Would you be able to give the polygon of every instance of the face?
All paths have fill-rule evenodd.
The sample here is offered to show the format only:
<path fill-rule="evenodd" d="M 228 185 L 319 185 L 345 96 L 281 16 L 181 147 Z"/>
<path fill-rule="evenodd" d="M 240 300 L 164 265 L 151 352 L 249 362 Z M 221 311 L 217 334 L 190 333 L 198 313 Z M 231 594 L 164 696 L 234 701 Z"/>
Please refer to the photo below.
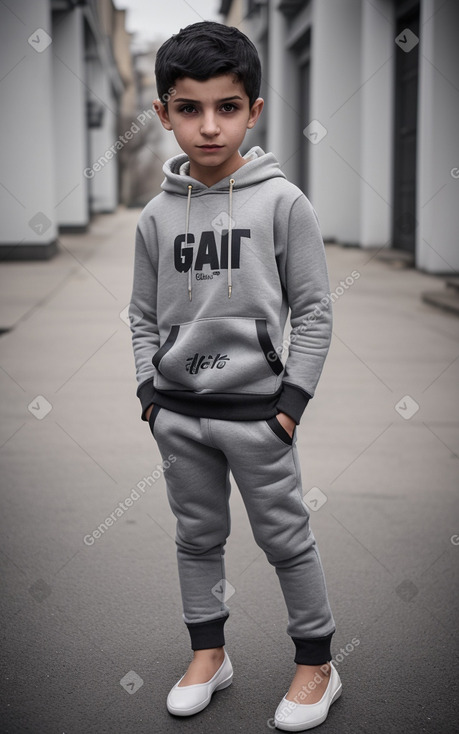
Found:
<path fill-rule="evenodd" d="M 210 186 L 232 173 L 245 163 L 239 152 L 239 148 L 245 136 L 246 130 L 254 126 L 262 110 L 263 100 L 259 97 L 251 108 L 242 82 L 238 81 L 233 74 L 226 74 L 203 81 L 198 81 L 187 77 L 176 81 L 175 94 L 168 103 L 167 112 L 159 100 L 155 100 L 154 107 L 164 127 L 168 130 L 172 130 L 182 150 L 188 155 L 190 162 L 190 176 Z"/>

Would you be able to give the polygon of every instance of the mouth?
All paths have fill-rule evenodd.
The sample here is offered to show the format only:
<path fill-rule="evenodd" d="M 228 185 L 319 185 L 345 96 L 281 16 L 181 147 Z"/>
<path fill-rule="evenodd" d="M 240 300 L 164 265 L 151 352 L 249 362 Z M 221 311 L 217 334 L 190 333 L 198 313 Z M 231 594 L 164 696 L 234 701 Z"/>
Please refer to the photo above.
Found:
<path fill-rule="evenodd" d="M 197 146 L 200 150 L 207 151 L 216 151 L 220 150 L 224 146 L 219 145 L 209 144 L 207 145 L 203 145 Z"/>

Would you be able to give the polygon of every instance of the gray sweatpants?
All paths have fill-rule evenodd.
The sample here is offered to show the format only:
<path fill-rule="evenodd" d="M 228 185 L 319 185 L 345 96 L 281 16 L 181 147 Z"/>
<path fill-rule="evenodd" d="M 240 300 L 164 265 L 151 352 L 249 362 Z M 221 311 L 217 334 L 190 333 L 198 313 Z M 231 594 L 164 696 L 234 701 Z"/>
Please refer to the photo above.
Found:
<path fill-rule="evenodd" d="M 301 477 L 296 441 L 296 429 L 292 440 L 276 418 L 254 421 L 229 421 L 194 417 L 176 413 L 155 405 L 148 422 L 164 461 L 173 454 L 175 459 L 166 470 L 165 477 L 169 504 L 177 520 L 175 537 L 184 621 L 189 631 L 193 650 L 225 645 L 223 627 L 230 611 L 224 600 L 225 577 L 224 548 L 230 529 L 229 495 L 231 490 L 229 476 L 231 470 L 244 502 L 255 540 L 276 570 L 288 611 L 287 631 L 295 645 L 295 663 L 319 665 L 331 660 L 330 643 L 336 626 L 329 605 L 323 570 L 315 538 L 309 526 L 309 511 L 302 499 Z"/>

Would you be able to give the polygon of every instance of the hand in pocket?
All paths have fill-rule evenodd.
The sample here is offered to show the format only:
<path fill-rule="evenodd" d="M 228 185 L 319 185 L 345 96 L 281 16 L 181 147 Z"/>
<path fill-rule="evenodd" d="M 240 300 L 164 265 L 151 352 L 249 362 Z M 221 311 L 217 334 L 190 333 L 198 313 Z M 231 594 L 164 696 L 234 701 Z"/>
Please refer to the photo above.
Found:
<path fill-rule="evenodd" d="M 288 415 L 284 413 L 279 412 L 276 417 L 278 421 L 291 438 L 293 437 L 293 433 L 296 425 L 295 421 Z"/>

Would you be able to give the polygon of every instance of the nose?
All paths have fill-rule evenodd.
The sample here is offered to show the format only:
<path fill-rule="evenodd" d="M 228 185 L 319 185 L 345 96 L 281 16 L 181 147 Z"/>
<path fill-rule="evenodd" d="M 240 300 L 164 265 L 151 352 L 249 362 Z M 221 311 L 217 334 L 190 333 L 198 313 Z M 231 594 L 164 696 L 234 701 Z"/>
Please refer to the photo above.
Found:
<path fill-rule="evenodd" d="M 201 126 L 201 134 L 207 136 L 214 136 L 220 132 L 218 123 L 214 112 L 209 110 L 204 113 L 203 116 Z"/>

